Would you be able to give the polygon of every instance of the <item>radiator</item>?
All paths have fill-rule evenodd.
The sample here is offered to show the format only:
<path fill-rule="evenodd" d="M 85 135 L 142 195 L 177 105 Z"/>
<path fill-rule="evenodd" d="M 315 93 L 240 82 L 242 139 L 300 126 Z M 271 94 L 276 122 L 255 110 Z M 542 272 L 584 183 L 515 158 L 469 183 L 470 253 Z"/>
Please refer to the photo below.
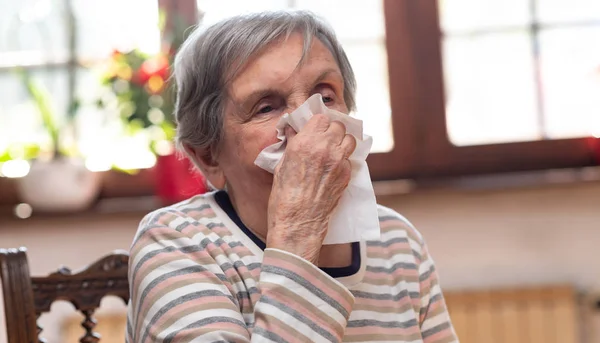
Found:
<path fill-rule="evenodd" d="M 574 290 L 570 287 L 551 287 L 492 291 L 454 292 L 446 292 L 445 297 L 454 326 L 461 343 L 580 343 L 578 298 Z"/>
<path fill-rule="evenodd" d="M 461 343 L 581 343 L 580 336 L 578 296 L 571 287 L 546 287 L 540 288 L 488 291 L 474 291 L 444 292 L 451 318 Z M 122 342 L 125 334 L 125 312 L 110 315 L 98 313 L 98 325 L 95 330 L 102 335 L 104 343 Z M 76 342 L 83 333 L 80 317 L 68 317 L 63 328 L 62 342 Z"/>

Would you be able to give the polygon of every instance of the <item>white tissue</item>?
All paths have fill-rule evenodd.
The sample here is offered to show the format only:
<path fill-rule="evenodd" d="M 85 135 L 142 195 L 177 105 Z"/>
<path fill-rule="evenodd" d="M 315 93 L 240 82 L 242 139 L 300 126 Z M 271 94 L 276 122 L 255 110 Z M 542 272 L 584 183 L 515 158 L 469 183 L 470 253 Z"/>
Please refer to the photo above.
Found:
<path fill-rule="evenodd" d="M 283 130 L 288 124 L 298 133 L 314 114 L 325 114 L 332 120 L 340 121 L 345 125 L 347 132 L 356 138 L 357 145 L 355 150 L 349 159 L 352 166 L 351 180 L 341 197 L 337 206 L 332 213 L 327 234 L 323 244 L 341 244 L 379 238 L 380 234 L 377 205 L 366 160 L 372 145 L 372 137 L 363 134 L 362 121 L 328 108 L 323 102 L 320 94 L 315 94 L 293 112 L 289 114 L 284 114 L 276 126 L 279 142 L 265 148 L 257 157 L 255 164 L 268 172 L 273 173 L 284 153 L 286 145 L 286 138 Z"/>

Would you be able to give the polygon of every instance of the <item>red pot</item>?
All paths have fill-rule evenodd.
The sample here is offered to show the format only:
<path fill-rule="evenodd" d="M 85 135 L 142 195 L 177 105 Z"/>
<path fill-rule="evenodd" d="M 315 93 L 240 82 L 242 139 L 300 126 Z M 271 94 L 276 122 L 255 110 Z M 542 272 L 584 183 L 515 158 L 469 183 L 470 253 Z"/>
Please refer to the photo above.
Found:
<path fill-rule="evenodd" d="M 595 163 L 595 165 L 600 165 L 600 138 L 592 137 L 588 137 L 586 140 L 588 144 L 589 150 L 593 159 Z"/>
<path fill-rule="evenodd" d="M 156 188 L 157 196 L 166 204 L 171 204 L 185 200 L 195 195 L 201 194 L 207 191 L 206 183 L 202 174 L 198 172 L 191 162 L 186 158 L 180 158 L 174 154 L 158 156 L 156 166 Z"/>

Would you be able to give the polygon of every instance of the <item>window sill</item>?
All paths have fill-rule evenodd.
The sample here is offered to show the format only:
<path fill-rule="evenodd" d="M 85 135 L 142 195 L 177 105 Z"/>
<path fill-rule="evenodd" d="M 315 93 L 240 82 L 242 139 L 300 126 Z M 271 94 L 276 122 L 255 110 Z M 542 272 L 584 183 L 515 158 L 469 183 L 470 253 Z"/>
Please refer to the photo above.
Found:
<path fill-rule="evenodd" d="M 600 167 L 586 167 L 582 168 L 570 168 L 494 174 L 478 175 L 471 175 L 460 177 L 434 178 L 426 178 L 411 180 L 373 181 L 376 196 L 388 196 L 408 194 L 416 192 L 431 191 L 497 191 L 515 189 L 525 189 L 545 187 L 552 187 L 600 181 Z"/>
<path fill-rule="evenodd" d="M 373 182 L 375 193 L 378 198 L 384 198 L 426 192 L 450 191 L 459 192 L 498 191 L 550 187 L 571 186 L 575 184 L 600 182 L 600 167 L 587 167 L 585 168 L 549 170 L 488 175 L 445 178 L 408 180 L 378 181 Z M 0 224 L 17 221 L 32 220 L 72 220 L 91 219 L 105 216 L 118 217 L 128 217 L 135 216 L 141 218 L 148 213 L 165 205 L 157 197 L 149 195 L 138 195 L 140 196 L 117 197 L 108 197 L 100 199 L 91 209 L 74 213 L 33 213 L 31 217 L 23 219 L 17 217 L 14 212 L 14 205 L 0 205 Z"/>

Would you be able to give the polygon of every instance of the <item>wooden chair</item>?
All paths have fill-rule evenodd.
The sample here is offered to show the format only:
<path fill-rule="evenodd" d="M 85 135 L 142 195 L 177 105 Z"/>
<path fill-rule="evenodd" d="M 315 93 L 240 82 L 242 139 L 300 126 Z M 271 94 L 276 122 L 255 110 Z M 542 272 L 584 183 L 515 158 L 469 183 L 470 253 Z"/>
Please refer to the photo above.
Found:
<path fill-rule="evenodd" d="M 67 268 L 62 267 L 56 272 L 44 277 L 31 277 L 25 248 L 18 249 L 0 249 L 0 274 L 2 283 L 7 329 L 8 343 L 32 343 L 45 342 L 39 336 L 43 329 L 37 325 L 37 320 L 42 313 L 50 311 L 51 304 L 57 300 L 65 300 L 70 302 L 83 314 L 85 319 L 81 324 L 85 330 L 84 336 L 80 339 L 80 343 L 94 343 L 100 341 L 100 336 L 93 332 L 96 322 L 93 316 L 95 309 L 99 307 L 102 298 L 108 295 L 112 295 L 122 298 L 126 303 L 129 299 L 129 293 L 127 273 L 129 257 L 126 252 L 118 251 L 103 257 L 82 270 L 74 273 Z"/>

